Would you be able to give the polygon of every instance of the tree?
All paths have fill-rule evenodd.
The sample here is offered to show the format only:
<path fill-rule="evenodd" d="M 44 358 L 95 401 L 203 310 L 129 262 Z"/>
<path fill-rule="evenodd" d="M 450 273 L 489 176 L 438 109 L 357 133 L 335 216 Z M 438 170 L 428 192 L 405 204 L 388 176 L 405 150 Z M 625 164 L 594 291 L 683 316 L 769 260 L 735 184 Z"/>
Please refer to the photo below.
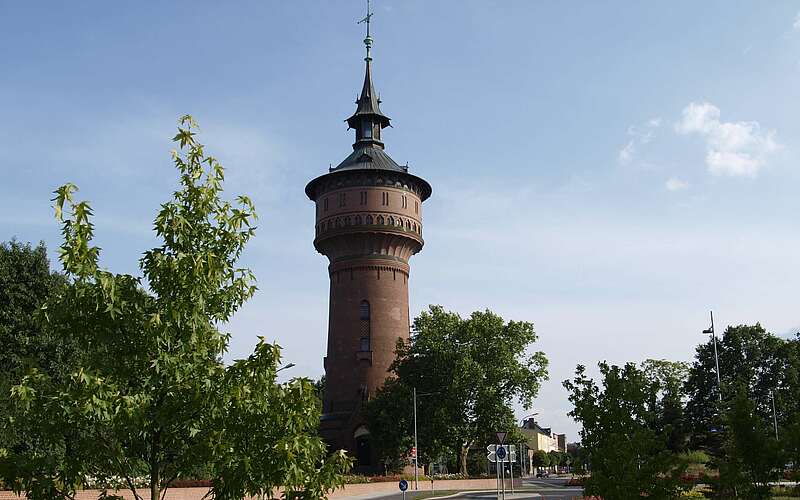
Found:
<path fill-rule="evenodd" d="M 586 373 L 585 367 L 578 365 L 574 379 L 563 383 L 575 408 L 568 414 L 582 425 L 581 445 L 587 452 L 591 474 L 586 483 L 586 494 L 601 496 L 609 500 L 637 498 L 644 496 L 651 498 L 674 498 L 681 489 L 680 477 L 685 467 L 678 457 L 667 448 L 668 437 L 658 425 L 658 386 L 633 364 L 629 363 L 622 367 L 599 362 L 602 390 Z"/>
<path fill-rule="evenodd" d="M 0 346 L 0 365 L 4 374 L 0 378 L 0 468 L 1 470 L 3 450 L 25 451 L 36 443 L 36 436 L 21 422 L 13 420 L 14 404 L 10 397 L 12 387 L 20 383 L 28 372 L 37 370 L 57 380 L 64 380 L 81 352 L 75 344 L 52 334 L 43 328 L 41 310 L 46 303 L 62 294 L 67 284 L 64 276 L 51 271 L 45 245 L 41 242 L 36 248 L 13 239 L 9 242 L 0 244 Z M 63 450 L 57 446 L 50 446 L 49 453 L 55 465 L 63 460 Z M 5 477 L 0 469 L 0 476 Z"/>
<path fill-rule="evenodd" d="M 743 495 L 747 498 L 770 498 L 770 482 L 780 478 L 784 463 L 784 457 L 779 443 L 772 434 L 769 424 L 756 414 L 754 404 L 749 398 L 745 389 L 741 388 L 733 399 L 731 408 L 725 413 L 726 437 L 723 447 L 724 452 L 719 459 L 720 478 L 717 493 L 724 497 Z"/>
<path fill-rule="evenodd" d="M 688 363 L 663 360 L 647 359 L 641 364 L 641 368 L 650 383 L 657 391 L 656 422 L 658 432 L 663 433 L 668 436 L 668 448 L 673 452 L 681 452 L 685 450 L 689 440 L 688 429 L 684 414 L 685 384 L 688 377 L 689 367 Z"/>
<path fill-rule="evenodd" d="M 551 458 L 549 454 L 543 450 L 536 450 L 533 455 L 532 459 L 532 463 L 534 467 L 541 468 L 545 468 L 551 465 Z"/>
<path fill-rule="evenodd" d="M 711 341 L 697 346 L 695 360 L 690 369 L 685 389 L 688 399 L 686 406 L 687 425 L 691 428 L 693 448 L 706 448 L 718 454 L 722 445 L 719 430 L 722 424 L 722 413 L 724 408 L 729 406 L 739 389 L 743 388 L 754 402 L 755 411 L 765 419 L 772 415 L 771 391 L 782 387 L 788 394 L 797 394 L 800 388 L 796 380 L 791 378 L 800 368 L 792 368 L 792 361 L 787 352 L 786 341 L 767 332 L 759 323 L 753 326 L 743 325 L 727 327 L 717 345 L 723 404 L 720 408 L 720 394 L 717 382 L 714 349 Z M 783 397 L 779 391 L 776 403 L 780 423 L 788 421 L 798 407 L 797 398 Z"/>
<path fill-rule="evenodd" d="M 155 230 L 163 244 L 146 252 L 140 261 L 142 278 L 102 270 L 98 264 L 100 249 L 92 245 L 93 227 L 89 203 L 74 201 L 75 186 L 68 184 L 55 191 L 56 218 L 64 224 L 60 260 L 72 284 L 64 294 L 46 305 L 47 329 L 84 347 L 84 358 L 66 381 L 61 381 L 34 369 L 11 391 L 16 413 L 10 417 L 23 424 L 43 443 L 24 450 L 0 449 L 0 472 L 6 482 L 32 499 L 74 498 L 74 489 L 92 476 L 102 481 L 119 475 L 138 500 L 137 476 L 145 475 L 151 499 L 163 498 L 173 480 L 206 471 L 214 481 L 209 496 L 220 499 L 237 499 L 247 495 L 273 495 L 279 486 L 289 494 L 318 499 L 339 482 L 350 461 L 341 451 L 327 457 L 324 443 L 315 434 L 320 416 L 314 388 L 308 379 L 296 379 L 284 384 L 275 383 L 281 348 L 261 340 L 250 357 L 226 367 L 221 360 L 231 336 L 218 330 L 257 289 L 251 271 L 237 267 L 238 259 L 254 232 L 255 210 L 249 198 L 240 195 L 235 205 L 221 199 L 224 169 L 195 138 L 197 125 L 186 115 L 174 139 L 182 153 L 172 152 L 182 185 L 171 200 L 163 204 L 155 220 Z M 64 461 L 54 461 L 51 447 L 63 449 Z"/>
<path fill-rule="evenodd" d="M 53 375 L 64 373 L 70 364 L 70 358 L 75 355 L 75 350 L 71 349 L 58 339 L 48 335 L 41 327 L 38 312 L 48 299 L 61 293 L 66 283 L 63 276 L 51 271 L 45 245 L 41 242 L 36 248 L 13 239 L 0 245 L 0 344 L 3 348 L 0 352 L 0 364 L 3 368 L 4 376 L 0 381 L 0 394 L 7 394 L 10 386 L 18 382 L 30 367 L 36 367 Z"/>
<path fill-rule="evenodd" d="M 563 464 L 563 458 L 561 453 L 555 450 L 553 450 L 548 453 L 549 457 L 550 465 L 556 469 Z"/>
<path fill-rule="evenodd" d="M 432 306 L 414 320 L 414 333 L 409 342 L 397 342 L 397 358 L 391 369 L 397 381 L 389 381 L 368 404 L 367 412 L 368 424 L 374 435 L 380 435 L 382 454 L 386 458 L 407 446 L 408 438 L 412 430 L 409 420 L 408 401 L 413 389 L 431 396 L 418 398 L 418 431 L 421 459 L 431 461 L 448 452 L 455 456 L 461 473 L 466 474 L 469 449 L 474 446 L 482 447 L 495 441 L 494 432 L 501 430 L 510 431 L 507 442 L 518 442 L 524 439 L 517 428 L 513 412 L 508 405 L 515 398 L 528 408 L 547 375 L 547 360 L 543 352 L 527 353 L 537 338 L 531 323 L 506 321 L 490 311 L 476 312 L 466 319 L 439 306 Z"/>

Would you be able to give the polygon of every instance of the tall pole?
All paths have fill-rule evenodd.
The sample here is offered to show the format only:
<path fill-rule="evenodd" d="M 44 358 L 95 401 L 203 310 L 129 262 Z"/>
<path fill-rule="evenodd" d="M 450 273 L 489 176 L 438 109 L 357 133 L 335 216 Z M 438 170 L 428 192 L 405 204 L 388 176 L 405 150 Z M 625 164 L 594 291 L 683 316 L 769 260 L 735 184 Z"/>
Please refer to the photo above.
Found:
<path fill-rule="evenodd" d="M 776 441 L 779 441 L 778 432 L 777 417 L 775 403 L 775 397 L 774 390 L 771 390 L 772 402 L 773 415 L 774 427 Z"/>
<path fill-rule="evenodd" d="M 512 495 L 514 495 L 513 472 L 513 468 L 514 462 L 516 460 L 512 460 L 510 456 L 509 458 L 510 470 L 511 490 Z"/>
<path fill-rule="evenodd" d="M 418 461 L 419 451 L 417 447 L 417 394 L 415 386 L 413 389 L 413 406 L 414 428 L 414 467 L 415 489 L 418 490 Z"/>
<path fill-rule="evenodd" d="M 713 311 L 710 311 L 711 323 L 711 330 L 714 348 L 715 359 L 716 369 L 716 374 L 718 382 L 718 391 L 719 401 L 722 402 L 721 387 L 721 381 L 719 365 L 718 353 L 717 348 L 717 344 L 715 332 L 713 315 Z"/>
<path fill-rule="evenodd" d="M 504 464 L 505 458 L 502 458 L 500 462 L 501 468 L 501 491 L 503 500 L 505 500 L 505 491 L 506 493 L 505 487 L 505 483 Z"/>
<path fill-rule="evenodd" d="M 499 461 L 498 463 L 499 458 L 495 456 L 496 481 L 497 497 L 498 500 L 500 500 L 500 470 L 498 465 Z M 496 451 L 496 447 L 495 445 L 495 449 Z"/>

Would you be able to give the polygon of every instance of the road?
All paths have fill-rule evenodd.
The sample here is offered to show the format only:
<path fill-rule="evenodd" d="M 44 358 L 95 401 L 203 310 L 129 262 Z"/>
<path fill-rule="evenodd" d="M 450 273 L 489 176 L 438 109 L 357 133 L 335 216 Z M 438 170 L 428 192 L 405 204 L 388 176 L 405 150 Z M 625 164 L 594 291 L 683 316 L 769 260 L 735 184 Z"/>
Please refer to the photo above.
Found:
<path fill-rule="evenodd" d="M 513 495 L 507 490 L 506 500 L 521 500 L 532 499 L 555 500 L 570 500 L 583 498 L 583 488 L 566 486 L 567 478 L 532 479 L 523 479 L 523 487 L 526 491 L 518 492 Z M 466 492 L 453 498 L 480 500 L 496 500 L 495 491 L 490 492 Z M 413 500 L 418 496 L 429 497 L 429 491 L 418 492 L 408 491 L 404 499 L 401 493 L 381 496 L 379 500 Z"/>

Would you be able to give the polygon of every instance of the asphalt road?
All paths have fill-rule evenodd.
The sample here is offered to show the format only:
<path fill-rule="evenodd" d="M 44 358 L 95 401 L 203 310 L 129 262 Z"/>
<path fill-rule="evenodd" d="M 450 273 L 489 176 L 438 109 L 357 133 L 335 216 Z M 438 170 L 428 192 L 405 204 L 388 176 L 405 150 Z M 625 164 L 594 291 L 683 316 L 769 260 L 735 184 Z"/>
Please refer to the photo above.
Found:
<path fill-rule="evenodd" d="M 579 487 L 566 487 L 567 478 L 549 478 L 547 479 L 523 479 L 523 488 L 527 491 L 517 492 L 513 495 L 508 490 L 506 493 L 506 500 L 524 500 L 528 499 L 561 500 L 566 500 L 581 499 L 583 496 L 583 489 Z M 484 500 L 495 500 L 497 495 L 493 492 L 466 492 L 455 498 L 461 499 Z M 406 494 L 405 500 L 413 500 L 419 496 L 429 496 L 430 491 L 415 492 L 409 490 Z M 404 500 L 400 493 L 380 497 L 380 500 Z"/>

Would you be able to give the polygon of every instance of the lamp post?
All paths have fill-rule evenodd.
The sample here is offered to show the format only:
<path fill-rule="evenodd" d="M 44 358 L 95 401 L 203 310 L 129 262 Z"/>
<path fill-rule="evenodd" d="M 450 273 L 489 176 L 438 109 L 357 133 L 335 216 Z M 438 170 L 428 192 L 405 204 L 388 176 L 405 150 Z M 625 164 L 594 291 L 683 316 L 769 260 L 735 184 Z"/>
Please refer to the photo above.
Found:
<path fill-rule="evenodd" d="M 532 472 L 529 466 L 527 452 L 523 447 L 523 443 L 520 443 L 520 458 L 521 472 L 527 475 Z M 525 421 L 540 414 L 536 412 L 523 417 L 520 422 L 520 426 L 524 428 Z M 527 448 L 527 444 L 525 444 L 525 448 Z"/>
<path fill-rule="evenodd" d="M 719 401 L 722 402 L 721 387 L 721 383 L 718 354 L 713 315 L 713 310 L 710 312 L 711 324 L 709 329 L 703 330 L 702 334 L 711 334 L 713 342 L 716 368 L 716 375 L 718 383 L 718 391 Z"/>
<path fill-rule="evenodd" d="M 414 432 L 414 472 L 415 490 L 418 490 L 418 466 L 419 454 L 417 434 L 417 397 L 419 397 L 439 394 L 438 392 L 424 393 L 418 395 L 415 387 L 413 387 L 413 410 Z"/>
<path fill-rule="evenodd" d="M 276 373 L 286 369 L 293 368 L 291 367 L 297 366 L 293 363 L 288 363 L 288 364 L 276 370 Z"/>
<path fill-rule="evenodd" d="M 779 439 L 778 432 L 777 415 L 776 413 L 775 398 L 775 394 L 774 390 L 771 390 L 772 403 L 773 415 L 774 428 L 776 441 L 780 440 Z"/>
<path fill-rule="evenodd" d="M 527 475 L 531 473 L 529 465 L 528 454 L 526 448 L 527 448 L 527 444 L 520 443 L 520 468 L 522 474 Z M 526 420 L 540 414 L 536 412 L 523 417 L 520 422 L 520 426 L 524 428 L 525 422 Z"/>

